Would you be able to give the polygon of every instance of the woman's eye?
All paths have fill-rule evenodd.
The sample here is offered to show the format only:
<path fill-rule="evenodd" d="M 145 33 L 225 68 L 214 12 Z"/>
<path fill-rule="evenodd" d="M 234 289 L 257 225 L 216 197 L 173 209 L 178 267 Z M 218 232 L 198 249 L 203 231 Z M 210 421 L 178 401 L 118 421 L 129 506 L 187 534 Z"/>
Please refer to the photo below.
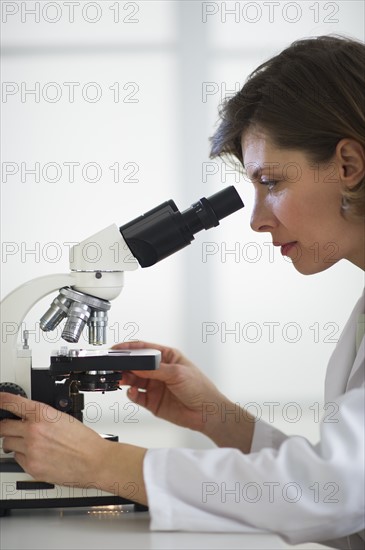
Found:
<path fill-rule="evenodd" d="M 266 185 L 269 190 L 271 190 L 275 187 L 278 182 L 278 180 L 261 180 L 261 182 L 259 182 L 263 185 Z"/>

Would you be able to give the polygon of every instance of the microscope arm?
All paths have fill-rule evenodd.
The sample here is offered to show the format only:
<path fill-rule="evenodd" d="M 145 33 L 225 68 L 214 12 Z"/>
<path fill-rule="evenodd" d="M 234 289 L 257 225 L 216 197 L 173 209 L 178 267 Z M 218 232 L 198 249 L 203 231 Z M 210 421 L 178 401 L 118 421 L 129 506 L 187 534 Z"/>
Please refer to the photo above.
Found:
<path fill-rule="evenodd" d="M 70 258 L 70 267 L 72 271 L 68 273 L 43 276 L 29 281 L 18 287 L 3 299 L 0 304 L 1 334 L 1 344 L 0 383 L 15 384 L 19 386 L 30 396 L 31 384 L 31 354 L 29 349 L 17 350 L 17 343 L 18 335 L 27 314 L 36 303 L 47 295 L 64 287 L 70 287 L 74 290 L 104 300 L 112 300 L 119 296 L 124 285 L 124 272 L 137 269 L 138 263 L 131 253 L 116 225 L 113 224 L 74 246 Z M 96 247 L 103 251 L 97 261 L 87 261 L 87 253 L 88 247 Z"/>
<path fill-rule="evenodd" d="M 49 294 L 66 286 L 95 295 L 106 295 L 108 299 L 113 299 L 119 295 L 123 287 L 124 281 L 124 275 L 123 271 L 103 273 L 101 279 L 95 278 L 95 272 L 81 272 L 73 271 L 66 274 L 56 274 L 44 276 L 28 281 L 14 290 L 1 301 L 0 306 L 1 332 L 1 361 L 0 366 L 1 382 L 14 383 L 22 388 L 30 396 L 30 379 L 31 375 L 30 368 L 30 350 L 17 350 L 17 341 L 24 319 L 32 307 L 40 300 Z"/>
<path fill-rule="evenodd" d="M 62 287 L 72 285 L 74 278 L 72 273 L 66 274 L 55 274 L 41 277 L 28 281 L 14 290 L 1 301 L 0 306 L 1 332 L 1 380 L 19 385 L 30 396 L 30 369 L 29 360 L 18 357 L 17 346 L 18 335 L 25 317 L 32 307 L 41 299 L 52 292 Z M 30 360 L 30 353 L 23 355 L 28 355 Z"/>

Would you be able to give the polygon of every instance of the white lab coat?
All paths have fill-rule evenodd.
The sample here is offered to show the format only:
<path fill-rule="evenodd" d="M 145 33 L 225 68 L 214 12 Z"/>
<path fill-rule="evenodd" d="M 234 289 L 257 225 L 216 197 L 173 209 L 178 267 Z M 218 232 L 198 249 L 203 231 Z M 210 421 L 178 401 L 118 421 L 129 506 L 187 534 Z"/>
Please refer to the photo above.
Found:
<path fill-rule="evenodd" d="M 364 294 L 356 305 L 333 353 L 328 366 L 325 388 L 325 403 L 334 403 L 326 412 L 334 412 L 321 425 L 320 443 L 313 445 L 303 437 L 286 435 L 261 420 L 256 423 L 251 454 L 245 454 L 236 449 L 226 448 L 195 450 L 177 448 L 148 450 L 144 462 L 144 475 L 150 510 L 152 530 L 218 531 L 252 532 L 257 530 L 274 532 L 293 544 L 304 542 L 319 542 L 343 549 L 364 548 L 364 370 L 365 342 L 363 338 L 356 353 L 355 336 L 359 315 L 364 312 Z"/>

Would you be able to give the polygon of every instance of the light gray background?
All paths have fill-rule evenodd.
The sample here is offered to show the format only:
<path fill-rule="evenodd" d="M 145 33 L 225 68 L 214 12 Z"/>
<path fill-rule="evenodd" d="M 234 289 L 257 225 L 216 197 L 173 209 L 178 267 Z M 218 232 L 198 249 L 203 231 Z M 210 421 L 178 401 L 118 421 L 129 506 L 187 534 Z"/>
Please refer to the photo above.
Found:
<path fill-rule="evenodd" d="M 271 236 L 254 234 L 249 225 L 252 197 L 251 185 L 241 176 L 225 170 L 220 161 L 210 162 L 208 137 L 213 133 L 221 98 L 239 89 L 251 70 L 298 38 L 337 32 L 364 40 L 364 5 L 362 1 L 242 2 L 160 1 L 118 2 L 70 2 L 2 2 L 2 131 L 1 238 L 2 242 L 1 297 L 20 284 L 34 277 L 68 270 L 68 246 L 113 223 L 121 225 L 171 197 L 180 209 L 229 185 L 235 184 L 247 207 L 222 222 L 220 227 L 198 235 L 192 246 L 153 267 L 127 274 L 124 293 L 111 305 L 109 343 L 134 338 L 164 343 L 184 350 L 237 404 L 253 403 L 252 410 L 267 417 L 270 402 L 276 402 L 273 421 L 289 433 L 302 433 L 315 440 L 319 416 L 323 411 L 323 380 L 328 359 L 363 284 L 363 273 L 344 261 L 323 273 L 309 277 L 302 276 L 270 246 Z M 118 431 L 123 439 L 143 445 L 209 445 L 205 439 L 157 420 L 131 404 L 121 392 L 102 396 L 88 394 L 86 418 L 95 428 Z M 47 366 L 49 353 L 63 343 L 39 333 L 36 323 L 53 297 L 48 297 L 34 308 L 27 319 L 36 366 Z M 38 162 L 40 170 L 40 182 L 29 172 Z M 78 162 L 72 182 L 67 163 Z M 115 162 L 120 164 L 119 182 L 113 180 Z M 273 337 L 267 323 L 275 323 Z M 224 328 L 239 331 L 224 335 Z M 100 169 L 99 178 L 90 162 Z M 74 99 L 69 94 L 73 82 Z M 5 176 L 12 167 L 16 173 Z"/>

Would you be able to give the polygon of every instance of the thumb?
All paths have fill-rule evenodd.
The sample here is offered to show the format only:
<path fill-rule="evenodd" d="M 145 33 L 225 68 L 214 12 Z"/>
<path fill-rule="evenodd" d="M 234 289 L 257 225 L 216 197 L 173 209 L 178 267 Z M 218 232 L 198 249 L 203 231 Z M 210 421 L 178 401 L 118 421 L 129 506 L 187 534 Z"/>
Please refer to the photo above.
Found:
<path fill-rule="evenodd" d="M 139 400 L 139 395 L 140 393 L 137 387 L 133 386 L 131 386 L 131 387 L 127 389 L 127 394 L 129 399 L 134 402 L 138 402 Z"/>

